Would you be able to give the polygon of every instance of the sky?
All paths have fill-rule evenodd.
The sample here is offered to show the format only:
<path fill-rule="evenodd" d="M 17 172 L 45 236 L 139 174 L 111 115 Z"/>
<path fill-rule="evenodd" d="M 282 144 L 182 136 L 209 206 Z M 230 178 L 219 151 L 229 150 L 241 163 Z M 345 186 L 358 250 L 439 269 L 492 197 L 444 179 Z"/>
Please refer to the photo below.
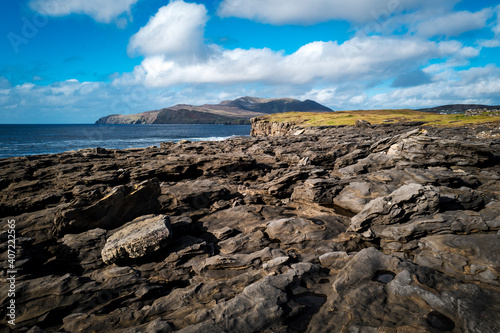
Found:
<path fill-rule="evenodd" d="M 290 97 L 302 100 L 311 99 L 337 110 L 396 108 L 419 108 L 458 103 L 500 105 L 500 6 L 498 1 L 440 0 L 216 0 L 209 1 L 156 0 L 5 0 L 0 3 L 0 124 L 64 123 L 94 123 L 98 118 L 111 114 L 129 114 L 158 109 L 181 103 L 199 105 L 247 96 L 266 98 Z"/>

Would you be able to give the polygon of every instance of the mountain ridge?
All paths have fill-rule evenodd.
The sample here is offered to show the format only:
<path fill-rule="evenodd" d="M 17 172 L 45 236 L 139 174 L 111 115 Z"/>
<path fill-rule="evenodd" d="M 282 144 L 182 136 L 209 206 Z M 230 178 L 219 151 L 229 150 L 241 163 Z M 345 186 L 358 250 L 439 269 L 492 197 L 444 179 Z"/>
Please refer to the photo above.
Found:
<path fill-rule="evenodd" d="M 206 104 L 198 106 L 186 104 L 179 104 L 159 110 L 148 111 L 129 115 L 114 114 L 103 117 L 96 121 L 96 124 L 250 124 L 249 120 L 254 117 L 261 116 L 268 114 L 294 111 L 303 112 L 329 112 L 334 111 L 329 108 L 314 101 L 306 99 L 305 101 L 289 98 L 279 98 L 267 99 L 246 96 L 233 100 L 225 100 L 218 104 Z"/>

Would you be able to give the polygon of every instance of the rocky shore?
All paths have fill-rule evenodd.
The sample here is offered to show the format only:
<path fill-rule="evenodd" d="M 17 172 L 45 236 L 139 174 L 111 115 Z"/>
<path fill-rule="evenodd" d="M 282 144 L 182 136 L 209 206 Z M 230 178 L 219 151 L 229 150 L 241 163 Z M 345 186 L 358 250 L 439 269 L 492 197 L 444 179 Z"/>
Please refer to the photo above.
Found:
<path fill-rule="evenodd" d="M 6 269 L 2 271 L 0 325 L 7 330 L 22 332 L 284 332 L 466 332 L 491 333 L 500 331 L 500 140 L 479 133 L 498 134 L 500 125 L 453 128 L 422 127 L 417 123 L 372 125 L 359 121 L 356 126 L 300 129 L 292 125 L 254 124 L 254 137 L 235 138 L 219 142 L 193 142 L 165 143 L 160 147 L 122 150 L 90 149 L 59 154 L 0 159 L 1 259 L 7 266 L 9 221 L 15 221 L 16 239 L 15 326 L 8 325 L 8 289 Z"/>

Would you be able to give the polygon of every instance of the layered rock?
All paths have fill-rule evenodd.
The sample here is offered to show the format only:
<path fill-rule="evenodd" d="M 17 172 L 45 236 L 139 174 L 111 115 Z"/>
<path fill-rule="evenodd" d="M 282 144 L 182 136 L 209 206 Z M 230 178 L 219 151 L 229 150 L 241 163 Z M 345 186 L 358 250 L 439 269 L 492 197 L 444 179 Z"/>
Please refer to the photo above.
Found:
<path fill-rule="evenodd" d="M 478 134 L 492 127 L 423 129 L 416 124 L 369 125 L 360 121 L 357 127 L 324 127 L 296 129 L 289 125 L 276 125 L 280 136 L 236 138 L 219 142 L 165 143 L 158 148 L 120 150 L 98 149 L 0 160 L 0 212 L 2 219 L 16 220 L 17 249 L 16 330 L 22 332 L 356 332 L 496 332 L 500 330 L 499 234 L 500 224 L 500 142 L 492 138 L 478 139 Z M 7 226 L 1 225 L 1 258 L 8 258 Z M 6 284 L 0 286 L 1 303 L 8 302 Z M 8 328 L 3 306 L 0 323 Z"/>
<path fill-rule="evenodd" d="M 148 215 L 138 218 L 126 224 L 118 230 L 113 231 L 112 235 L 108 238 L 101 252 L 102 259 L 107 265 L 117 261 L 123 261 L 127 259 L 134 259 L 143 257 L 160 249 L 166 245 L 166 243 L 172 235 L 170 228 L 170 221 L 168 217 L 163 215 L 157 216 Z"/>

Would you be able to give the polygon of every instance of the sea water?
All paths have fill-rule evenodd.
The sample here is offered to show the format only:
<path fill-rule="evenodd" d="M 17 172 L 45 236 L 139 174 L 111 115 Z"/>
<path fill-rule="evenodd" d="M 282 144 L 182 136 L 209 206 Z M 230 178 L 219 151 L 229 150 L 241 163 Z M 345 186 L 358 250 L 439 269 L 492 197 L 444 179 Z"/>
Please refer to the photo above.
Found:
<path fill-rule="evenodd" d="M 208 141 L 221 140 L 237 136 L 246 136 L 250 134 L 251 126 L 247 125 L 182 124 L 157 124 L 125 125 L 99 125 L 89 124 L 87 125 L 0 125 L 0 158 L 19 156 L 55 153 L 59 153 L 65 151 L 99 147 L 113 149 L 118 149 L 157 146 L 162 142 L 170 141 L 177 142 L 181 140 L 198 141 Z"/>

